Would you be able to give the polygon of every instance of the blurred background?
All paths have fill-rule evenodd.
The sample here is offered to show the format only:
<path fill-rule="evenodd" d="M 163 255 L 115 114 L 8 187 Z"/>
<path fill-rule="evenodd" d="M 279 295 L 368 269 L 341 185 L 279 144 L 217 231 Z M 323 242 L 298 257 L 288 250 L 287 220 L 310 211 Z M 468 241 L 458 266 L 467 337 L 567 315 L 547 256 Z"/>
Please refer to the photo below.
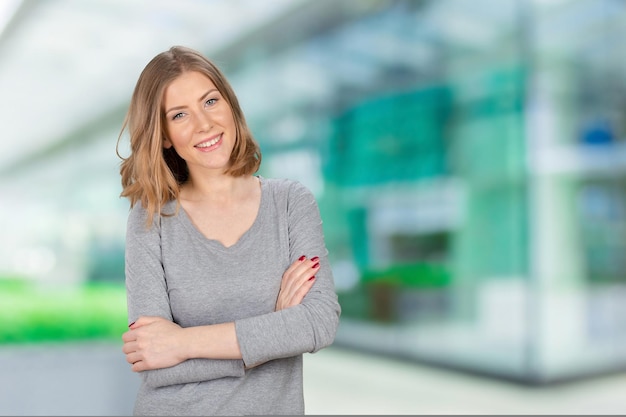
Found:
<path fill-rule="evenodd" d="M 626 390 L 626 59 L 622 41 L 626 33 L 626 2 L 619 0 L 209 0 L 2 0 L 0 7 L 0 235 L 0 413 L 8 415 L 129 415 L 138 379 L 128 369 L 120 350 L 126 319 L 124 284 L 124 236 L 129 203 L 119 197 L 121 190 L 116 144 L 134 84 L 151 57 L 177 43 L 200 50 L 221 67 L 231 82 L 264 155 L 261 176 L 295 178 L 311 188 L 318 200 L 343 314 L 334 347 L 305 359 L 309 413 L 378 413 L 574 413 L 573 409 L 555 408 L 588 398 L 589 410 L 626 413 L 613 394 Z M 453 396 L 474 387 L 471 403 Z M 119 153 L 127 155 L 127 138 L 123 135 Z"/>

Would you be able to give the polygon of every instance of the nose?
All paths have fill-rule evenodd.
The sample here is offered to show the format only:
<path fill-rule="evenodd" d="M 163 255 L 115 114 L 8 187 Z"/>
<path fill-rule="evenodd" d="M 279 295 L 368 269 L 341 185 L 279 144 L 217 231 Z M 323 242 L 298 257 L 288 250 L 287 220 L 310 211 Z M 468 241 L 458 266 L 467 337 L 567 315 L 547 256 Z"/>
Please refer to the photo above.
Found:
<path fill-rule="evenodd" d="M 210 130 L 212 126 L 212 121 L 210 115 L 205 112 L 199 112 L 197 118 L 197 124 L 196 128 L 199 133 L 206 132 L 210 131 Z"/>

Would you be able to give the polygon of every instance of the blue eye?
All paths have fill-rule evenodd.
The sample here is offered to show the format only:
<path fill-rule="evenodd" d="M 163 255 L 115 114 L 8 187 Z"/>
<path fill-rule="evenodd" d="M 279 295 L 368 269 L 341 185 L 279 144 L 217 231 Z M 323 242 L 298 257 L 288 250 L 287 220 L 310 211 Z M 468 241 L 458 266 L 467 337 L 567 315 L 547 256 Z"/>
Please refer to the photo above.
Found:
<path fill-rule="evenodd" d="M 183 113 L 179 113 L 175 114 L 172 118 L 172 120 L 174 120 L 178 119 L 183 116 Z"/>
<path fill-rule="evenodd" d="M 214 105 L 217 101 L 217 99 L 215 98 L 210 98 L 212 99 L 208 99 L 205 104 L 209 106 Z"/>

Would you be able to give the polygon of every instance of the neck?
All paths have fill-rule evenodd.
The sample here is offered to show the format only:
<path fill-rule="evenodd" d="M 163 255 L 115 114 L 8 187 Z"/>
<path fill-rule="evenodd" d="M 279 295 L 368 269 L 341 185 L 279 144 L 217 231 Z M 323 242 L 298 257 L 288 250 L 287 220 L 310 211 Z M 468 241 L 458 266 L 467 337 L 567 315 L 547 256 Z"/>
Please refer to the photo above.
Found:
<path fill-rule="evenodd" d="M 200 201 L 204 200 L 221 201 L 228 201 L 236 198 L 243 193 L 247 192 L 247 188 L 254 177 L 248 176 L 235 177 L 228 175 L 197 177 L 191 176 L 181 190 L 181 198 L 188 200 Z"/>

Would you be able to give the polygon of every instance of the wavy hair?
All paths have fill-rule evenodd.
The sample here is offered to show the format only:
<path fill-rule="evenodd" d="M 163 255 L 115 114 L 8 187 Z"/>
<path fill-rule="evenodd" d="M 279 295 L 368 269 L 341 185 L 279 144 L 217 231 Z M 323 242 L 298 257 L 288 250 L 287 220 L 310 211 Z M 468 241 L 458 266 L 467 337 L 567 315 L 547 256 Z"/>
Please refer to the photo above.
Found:
<path fill-rule="evenodd" d="M 183 46 L 173 46 L 169 50 L 159 53 L 146 66 L 141 73 L 135 87 L 116 145 L 116 153 L 122 161 L 120 165 L 121 182 L 123 189 L 120 196 L 130 199 L 131 208 L 139 201 L 148 212 L 147 225 L 150 225 L 155 214 L 165 215 L 162 211 L 163 205 L 169 201 L 178 199 L 181 185 L 188 179 L 189 173 L 186 162 L 177 154 L 173 147 L 165 150 L 163 143 L 166 136 L 163 105 L 165 89 L 184 72 L 196 71 L 209 77 L 231 108 L 236 128 L 236 138 L 229 165 L 225 173 L 234 176 L 250 175 L 258 171 L 261 161 L 261 151 L 248 126 L 234 91 L 226 78 L 217 66 L 197 51 Z M 128 131 L 130 140 L 130 155 L 124 158 L 118 150 L 124 131 Z"/>

